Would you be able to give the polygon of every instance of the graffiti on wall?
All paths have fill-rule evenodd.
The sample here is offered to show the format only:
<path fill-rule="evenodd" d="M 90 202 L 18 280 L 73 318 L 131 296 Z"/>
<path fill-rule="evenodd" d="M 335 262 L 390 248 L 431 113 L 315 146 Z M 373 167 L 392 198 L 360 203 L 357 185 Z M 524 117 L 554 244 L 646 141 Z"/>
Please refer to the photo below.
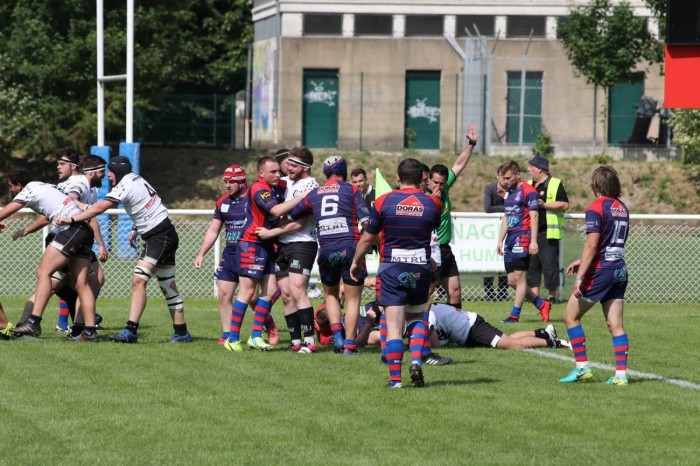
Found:
<path fill-rule="evenodd" d="M 407 114 L 412 118 L 423 118 L 428 119 L 429 123 L 433 123 L 437 122 L 440 115 L 440 107 L 430 106 L 426 104 L 427 98 L 422 99 L 417 99 L 415 104 L 409 107 Z"/>
<path fill-rule="evenodd" d="M 273 109 L 274 87 L 274 65 L 275 45 L 273 40 L 254 43 L 253 54 L 252 77 L 252 140 L 259 141 L 272 141 L 273 135 Z"/>
<path fill-rule="evenodd" d="M 311 81 L 309 84 L 314 88 L 304 94 L 304 99 L 309 103 L 320 103 L 331 107 L 335 106 L 335 101 L 337 94 L 337 90 L 325 90 L 325 82 L 319 82 Z M 333 80 L 328 84 L 333 85 Z"/>

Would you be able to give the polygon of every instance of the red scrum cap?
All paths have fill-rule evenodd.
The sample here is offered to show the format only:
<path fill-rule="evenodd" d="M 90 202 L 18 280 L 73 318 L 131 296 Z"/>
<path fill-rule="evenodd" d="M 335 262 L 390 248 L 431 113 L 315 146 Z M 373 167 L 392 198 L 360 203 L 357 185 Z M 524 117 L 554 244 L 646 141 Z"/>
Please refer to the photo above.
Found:
<path fill-rule="evenodd" d="M 233 164 L 226 168 L 223 174 L 223 181 L 233 180 L 237 182 L 241 188 L 245 187 L 247 183 L 245 170 L 238 164 Z"/>

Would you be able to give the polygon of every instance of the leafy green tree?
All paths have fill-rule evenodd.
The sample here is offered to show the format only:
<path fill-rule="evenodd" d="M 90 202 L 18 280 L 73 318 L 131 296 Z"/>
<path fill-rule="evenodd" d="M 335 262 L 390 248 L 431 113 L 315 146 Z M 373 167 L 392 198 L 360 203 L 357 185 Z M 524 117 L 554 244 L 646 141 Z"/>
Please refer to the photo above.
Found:
<path fill-rule="evenodd" d="M 52 154 L 57 147 L 70 145 L 84 152 L 96 139 L 96 4 L 80 0 L 63 0 L 59 2 L 40 0 L 3 0 L 0 4 L 0 173 L 17 162 L 11 156 L 21 156 L 25 164 L 44 170 L 48 177 L 52 174 Z M 253 39 L 250 5 L 247 0 L 143 0 L 135 3 L 135 106 L 155 119 L 164 105 L 163 96 L 172 92 L 235 92 L 243 88 L 248 45 Z M 106 0 L 104 11 L 104 51 L 106 75 L 124 74 L 126 58 L 126 1 Z M 122 139 L 125 116 L 125 83 L 111 83 L 106 86 L 105 105 L 106 131 Z"/>
<path fill-rule="evenodd" d="M 598 86 L 603 87 L 607 96 L 609 89 L 615 84 L 629 80 L 637 70 L 639 63 L 645 60 L 651 64 L 659 61 L 659 56 L 655 52 L 658 45 L 657 41 L 648 31 L 643 18 L 635 17 L 629 3 L 623 2 L 615 5 L 609 0 L 593 0 L 587 5 L 572 8 L 568 17 L 558 26 L 558 36 L 564 47 L 568 58 L 574 67 L 577 76 L 583 76 L 589 84 L 594 84 L 594 108 L 597 108 L 596 96 Z M 596 118 L 594 114 L 594 126 L 593 143 L 595 148 L 595 126 Z"/>

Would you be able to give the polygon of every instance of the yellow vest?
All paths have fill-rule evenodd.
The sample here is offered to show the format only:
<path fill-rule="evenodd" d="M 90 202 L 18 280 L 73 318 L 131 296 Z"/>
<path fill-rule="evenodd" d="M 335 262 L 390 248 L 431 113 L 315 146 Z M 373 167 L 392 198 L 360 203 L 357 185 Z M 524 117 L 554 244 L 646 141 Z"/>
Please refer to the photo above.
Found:
<path fill-rule="evenodd" d="M 560 211 L 546 210 L 547 239 L 562 239 L 564 226 L 564 212 Z M 550 177 L 546 193 L 545 200 L 546 203 L 551 203 L 556 201 L 556 195 L 561 183 L 560 179 L 554 177 Z M 533 180 L 529 180 L 530 184 L 533 185 Z"/>

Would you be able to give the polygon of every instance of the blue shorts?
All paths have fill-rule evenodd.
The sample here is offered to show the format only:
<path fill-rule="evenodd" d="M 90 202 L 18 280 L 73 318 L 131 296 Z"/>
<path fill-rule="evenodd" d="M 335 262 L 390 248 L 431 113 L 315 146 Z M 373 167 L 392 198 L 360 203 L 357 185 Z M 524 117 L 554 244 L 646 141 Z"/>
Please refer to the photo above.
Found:
<path fill-rule="evenodd" d="M 618 269 L 610 268 L 606 268 L 596 269 L 592 275 L 587 274 L 582 278 L 581 291 L 583 297 L 590 301 L 597 302 L 604 302 L 615 299 L 624 299 L 624 297 L 628 282 L 628 273 L 626 265 Z"/>
<path fill-rule="evenodd" d="M 246 242 L 239 242 L 237 249 L 237 258 L 236 262 L 239 276 L 244 276 L 252 279 L 261 280 L 263 276 L 273 274 L 275 269 L 275 261 L 276 255 L 273 247 L 266 247 L 258 243 Z"/>
<path fill-rule="evenodd" d="M 381 263 L 376 278 L 376 299 L 378 304 L 382 306 L 424 305 L 429 299 L 429 289 L 434 277 L 430 265 L 423 265 L 400 263 Z"/>
<path fill-rule="evenodd" d="M 355 252 L 355 243 L 323 248 L 318 251 L 318 257 L 317 261 L 319 268 L 321 282 L 327 286 L 333 286 L 339 284 L 341 277 L 344 283 L 353 286 L 360 286 L 364 284 L 367 273 L 364 261 L 362 261 L 363 270 L 358 275 L 358 280 L 356 281 L 351 278 L 349 271 Z"/>
<path fill-rule="evenodd" d="M 237 250 L 227 246 L 224 250 L 220 261 L 213 276 L 218 280 L 229 282 L 234 282 L 238 283 L 239 281 L 237 258 Z"/>
<path fill-rule="evenodd" d="M 504 250 L 504 263 L 506 272 L 510 273 L 514 271 L 528 271 L 530 261 L 529 248 L 518 247 L 523 251 L 513 252 L 513 247 L 506 246 Z"/>

